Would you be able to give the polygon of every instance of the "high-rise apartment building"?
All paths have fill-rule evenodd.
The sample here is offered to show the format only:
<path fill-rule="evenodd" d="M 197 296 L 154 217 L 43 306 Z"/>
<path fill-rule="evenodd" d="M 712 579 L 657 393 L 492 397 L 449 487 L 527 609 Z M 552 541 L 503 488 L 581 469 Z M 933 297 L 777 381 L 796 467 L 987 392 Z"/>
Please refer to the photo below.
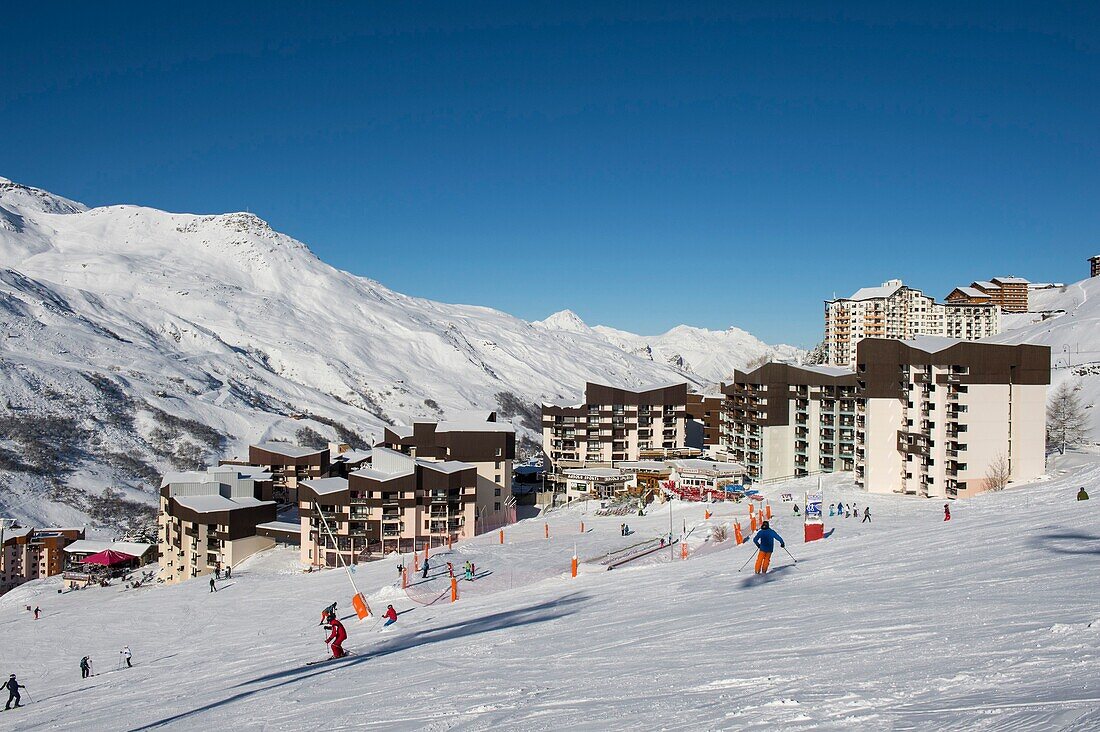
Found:
<path fill-rule="evenodd" d="M 825 308 L 825 341 L 828 364 L 854 368 L 858 343 L 865 338 L 910 339 L 920 335 L 934 335 L 970 339 L 978 339 L 999 333 L 1000 309 L 996 304 L 968 302 L 937 303 L 935 299 L 903 284 L 901 280 L 890 280 L 877 287 L 861 288 L 850 297 L 827 301 Z"/>
<path fill-rule="evenodd" d="M 924 336 L 911 341 L 865 340 L 859 344 L 856 374 L 861 395 L 857 418 L 856 483 L 871 492 L 891 492 L 942 498 L 964 497 L 995 487 L 995 470 L 1014 482 L 1034 479 L 1044 472 L 1046 391 L 1050 380 L 1050 348 L 1045 346 L 987 344 Z"/>

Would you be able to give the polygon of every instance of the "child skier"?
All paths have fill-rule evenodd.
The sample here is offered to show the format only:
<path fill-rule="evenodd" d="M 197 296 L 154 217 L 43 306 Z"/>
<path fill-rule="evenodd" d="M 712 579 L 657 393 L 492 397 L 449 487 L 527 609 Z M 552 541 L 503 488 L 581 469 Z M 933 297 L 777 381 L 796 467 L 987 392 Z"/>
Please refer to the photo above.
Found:
<path fill-rule="evenodd" d="M 754 544 L 758 547 L 757 559 L 755 565 L 755 574 L 766 574 L 770 563 L 770 558 L 774 548 L 774 542 L 778 540 L 781 547 L 785 547 L 785 543 L 781 536 L 770 527 L 770 523 L 765 520 L 762 524 L 761 530 L 757 532 L 753 539 Z"/>
<path fill-rule="evenodd" d="M 951 520 L 951 516 L 950 511 L 949 504 L 945 503 L 944 506 L 944 521 L 948 521 Z"/>

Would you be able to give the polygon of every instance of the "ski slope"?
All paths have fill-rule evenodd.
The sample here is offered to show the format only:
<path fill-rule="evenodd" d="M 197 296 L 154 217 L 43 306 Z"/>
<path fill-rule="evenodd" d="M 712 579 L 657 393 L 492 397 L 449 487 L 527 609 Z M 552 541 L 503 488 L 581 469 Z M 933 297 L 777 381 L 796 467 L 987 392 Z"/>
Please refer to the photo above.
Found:
<path fill-rule="evenodd" d="M 325 654 L 318 613 L 335 598 L 348 616 L 351 590 L 344 571 L 299 572 L 291 550 L 275 549 L 237 568 L 213 595 L 204 578 L 170 587 L 96 589 L 58 595 L 54 579 L 30 583 L 0 598 L 0 673 L 16 672 L 33 700 L 25 709 L 0 715 L 2 729 L 477 730 L 735 729 L 740 730 L 1087 730 L 1100 728 L 1100 616 L 1094 579 L 1100 567 L 1100 454 L 1071 453 L 1052 466 L 1050 480 L 952 504 L 953 520 L 945 524 L 938 502 L 862 494 L 841 475 L 825 479 L 825 498 L 871 506 L 873 521 L 827 519 L 828 539 L 804 545 L 789 505 L 776 501 L 781 490 L 801 495 L 813 480 L 768 488 L 776 524 L 799 564 L 777 551 L 771 575 L 759 579 L 737 569 L 753 555 L 748 546 L 709 546 L 703 505 L 673 504 L 644 517 L 596 517 L 581 504 L 509 528 L 503 547 L 495 533 L 459 544 L 431 563 L 475 561 L 481 580 L 461 584 L 459 602 L 413 603 L 397 584 L 397 559 L 357 568 L 353 576 L 378 614 L 391 602 L 401 614 L 396 627 L 379 633 L 375 621 L 347 621 L 352 658 L 307 667 Z M 686 562 L 675 549 L 609 572 L 597 563 L 608 551 L 667 532 L 670 520 L 675 530 L 694 527 Z M 745 516 L 743 505 L 719 505 L 711 524 Z M 77 661 L 90 653 L 100 674 L 82 683 Z M 118 650 L 127 643 L 134 653 L 134 669 L 115 670 Z M 568 575 L 573 546 L 584 561 L 577 579 Z M 1088 485 L 1094 501 L 1073 500 L 1080 485 Z M 38 622 L 23 607 L 37 603 L 44 613 Z M 624 519 L 636 534 L 619 536 Z"/>

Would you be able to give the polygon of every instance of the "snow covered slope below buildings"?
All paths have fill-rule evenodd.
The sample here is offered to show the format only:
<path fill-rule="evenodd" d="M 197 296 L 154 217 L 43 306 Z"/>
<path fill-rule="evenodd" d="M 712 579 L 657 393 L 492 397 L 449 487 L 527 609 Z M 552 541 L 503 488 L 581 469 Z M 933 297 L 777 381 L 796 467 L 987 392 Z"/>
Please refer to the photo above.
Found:
<path fill-rule="evenodd" d="M 986 340 L 1003 343 L 1027 343 L 1050 346 L 1052 363 L 1052 387 L 1067 380 L 1078 386 L 1081 400 L 1087 408 L 1092 439 L 1100 442 L 1100 278 L 1091 278 L 1060 288 L 1053 288 L 1033 291 L 1030 295 L 1030 307 L 1033 312 L 1002 316 L 1002 333 Z"/>
<path fill-rule="evenodd" d="M 239 454 L 248 442 L 270 439 L 358 442 L 378 437 L 383 424 L 419 417 L 439 418 L 463 409 L 492 409 L 536 435 L 539 401 L 576 398 L 587 379 L 636 385 L 681 378 L 701 384 L 710 377 L 620 349 L 600 337 L 583 337 L 540 326 L 489 308 L 448 304 L 402 295 L 373 281 L 332 268 L 314 256 L 304 244 L 275 231 L 254 215 L 240 213 L 209 216 L 171 213 L 135 206 L 86 207 L 53 194 L 0 179 L 0 477 L 4 512 L 32 523 L 92 524 L 107 527 L 144 521 L 161 471 L 201 467 L 226 453 Z"/>
<path fill-rule="evenodd" d="M 768 487 L 777 527 L 797 565 L 777 546 L 772 573 L 761 579 L 737 568 L 752 556 L 751 545 L 703 544 L 710 527 L 746 517 L 744 505 L 673 504 L 672 525 L 694 527 L 687 561 L 672 547 L 609 572 L 599 562 L 613 549 L 653 538 L 671 524 L 667 506 L 642 517 L 596 517 L 579 505 L 550 514 L 548 541 L 540 519 L 509 528 L 505 546 L 486 535 L 437 554 L 431 578 L 407 595 L 394 585 L 396 559 L 358 567 L 354 579 L 378 614 L 391 602 L 400 614 L 396 626 L 380 633 L 377 621 L 355 622 L 347 576 L 341 569 L 301 574 L 293 550 L 275 550 L 247 561 L 212 595 L 204 577 L 169 587 L 97 588 L 57 595 L 58 579 L 31 582 L 0 598 L 0 674 L 17 673 L 32 703 L 0 716 L 3 729 L 188 730 L 192 729 L 577 730 L 1091 730 L 1100 728 L 1100 615 L 1092 590 L 1100 563 L 1100 467 L 1095 454 L 1060 457 L 1051 480 L 954 504 L 950 523 L 937 503 L 858 492 L 839 475 L 825 478 L 825 504 L 840 501 L 871 507 L 872 522 L 826 518 L 827 539 L 807 545 L 800 540 L 801 523 L 778 493 L 801 495 L 817 481 Z M 348 627 L 347 660 L 307 665 L 326 656 L 319 611 L 335 600 Z M 459 583 L 460 601 L 450 605 L 445 560 L 459 566 L 473 560 L 480 579 Z M 97 675 L 82 682 L 77 662 L 90 654 Z M 118 669 L 119 650 L 128 644 L 134 667 Z M 568 577 L 575 544 L 582 561 L 578 578 Z M 636 533 L 622 538 L 618 528 L 625 519 Z M 1083 484 L 1095 500 L 1073 500 Z M 24 607 L 42 609 L 38 622 Z"/>

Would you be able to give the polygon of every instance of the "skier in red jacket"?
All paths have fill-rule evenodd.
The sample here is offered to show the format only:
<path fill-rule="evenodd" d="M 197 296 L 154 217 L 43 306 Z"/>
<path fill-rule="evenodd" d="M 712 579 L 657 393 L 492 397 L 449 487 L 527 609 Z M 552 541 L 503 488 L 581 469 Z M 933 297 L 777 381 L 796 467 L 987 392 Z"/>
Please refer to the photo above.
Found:
<path fill-rule="evenodd" d="M 383 616 L 386 620 L 385 624 L 382 627 L 386 627 L 396 622 L 397 618 L 397 614 L 392 604 L 387 606 L 387 610 Z"/>
<path fill-rule="evenodd" d="M 944 506 L 944 521 L 949 521 L 951 518 L 949 504 L 945 503 Z"/>
<path fill-rule="evenodd" d="M 330 634 L 325 643 L 331 644 L 332 658 L 337 659 L 343 657 L 345 653 L 342 647 L 342 643 L 347 639 L 347 635 L 346 630 L 340 621 L 336 618 L 335 614 L 330 614 L 328 620 L 328 626 L 330 630 Z"/>

